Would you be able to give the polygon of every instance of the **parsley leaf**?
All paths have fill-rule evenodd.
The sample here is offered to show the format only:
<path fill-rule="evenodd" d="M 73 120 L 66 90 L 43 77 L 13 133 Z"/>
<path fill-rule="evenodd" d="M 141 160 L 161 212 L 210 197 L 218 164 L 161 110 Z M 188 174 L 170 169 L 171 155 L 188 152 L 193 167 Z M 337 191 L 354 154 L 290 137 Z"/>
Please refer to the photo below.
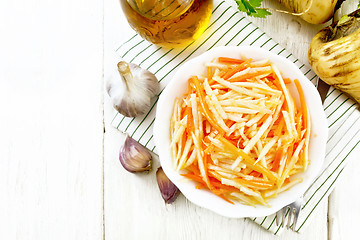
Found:
<path fill-rule="evenodd" d="M 261 8 L 258 7 L 260 7 L 263 0 L 235 0 L 236 4 L 237 2 L 238 8 L 239 10 L 246 13 L 249 16 L 261 18 L 265 18 L 267 15 L 271 15 L 272 14 L 265 9 Z"/>

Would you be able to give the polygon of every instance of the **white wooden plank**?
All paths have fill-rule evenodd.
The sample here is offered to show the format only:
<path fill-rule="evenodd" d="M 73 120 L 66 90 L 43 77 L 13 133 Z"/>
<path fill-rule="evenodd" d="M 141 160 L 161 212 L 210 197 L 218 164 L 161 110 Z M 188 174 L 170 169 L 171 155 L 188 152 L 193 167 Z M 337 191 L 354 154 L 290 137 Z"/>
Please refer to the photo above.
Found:
<path fill-rule="evenodd" d="M 360 192 L 355 189 L 360 189 L 360 182 L 356 180 L 360 173 L 360 165 L 358 158 L 360 155 L 360 149 L 358 148 L 349 156 L 351 159 L 345 168 L 335 188 L 329 198 L 328 220 L 329 224 L 329 231 L 328 235 L 330 240 L 351 239 L 357 239 L 358 234 L 357 230 L 360 223 L 360 219 L 357 214 L 360 212 L 360 207 L 355 200 L 360 198 Z M 342 15 L 350 13 L 357 8 L 357 1 L 345 1 L 342 6 L 337 15 L 339 19 Z"/>
<path fill-rule="evenodd" d="M 333 240 L 338 239 L 357 239 L 358 231 L 357 231 L 360 221 L 358 214 L 360 211 L 360 205 L 356 203 L 360 196 L 360 192 L 357 190 L 360 189 L 360 182 L 356 180 L 360 173 L 360 165 L 356 158 L 360 155 L 360 150 L 352 153 L 354 159 L 346 166 L 342 174 L 339 178 L 339 181 L 329 198 L 329 239 Z"/>
<path fill-rule="evenodd" d="M 102 217 L 102 135 L 103 131 L 102 96 L 102 2 L 93 0 L 87 1 L 39 1 L 1 1 L 0 6 L 1 51 L 0 62 L 0 108 L 2 112 L 0 122 L 0 239 L 101 239 L 103 234 Z"/>

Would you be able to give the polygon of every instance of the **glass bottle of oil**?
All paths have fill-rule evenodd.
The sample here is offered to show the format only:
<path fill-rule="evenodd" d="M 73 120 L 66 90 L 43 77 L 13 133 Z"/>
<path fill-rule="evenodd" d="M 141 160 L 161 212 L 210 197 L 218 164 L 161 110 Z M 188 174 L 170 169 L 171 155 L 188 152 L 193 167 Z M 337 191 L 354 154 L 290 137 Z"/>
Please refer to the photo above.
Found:
<path fill-rule="evenodd" d="M 205 30 L 209 22 L 212 10 L 212 0 L 120 0 L 123 11 L 131 27 L 141 35 L 145 39 L 155 44 L 169 48 L 185 46 L 199 37 Z"/>

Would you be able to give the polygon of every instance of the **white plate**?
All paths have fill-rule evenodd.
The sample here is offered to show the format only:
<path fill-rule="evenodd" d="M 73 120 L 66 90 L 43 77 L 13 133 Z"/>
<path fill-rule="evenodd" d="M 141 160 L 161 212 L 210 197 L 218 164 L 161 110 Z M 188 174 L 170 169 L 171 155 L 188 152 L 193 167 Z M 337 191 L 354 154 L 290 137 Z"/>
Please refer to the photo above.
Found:
<path fill-rule="evenodd" d="M 234 218 L 266 216 L 276 212 L 284 206 L 296 200 L 303 195 L 319 173 L 322 167 L 325 155 L 325 150 L 328 132 L 326 118 L 318 92 L 314 86 L 301 72 L 295 64 L 285 58 L 260 48 L 248 46 L 241 46 L 237 47 L 229 46 L 224 46 L 212 49 L 186 62 L 179 68 L 170 82 L 166 87 L 159 98 L 154 128 L 154 139 L 159 154 L 160 162 L 164 171 L 171 181 L 178 187 L 185 197 L 195 204 L 213 211 L 221 215 Z M 182 176 L 173 167 L 170 152 L 170 120 L 173 110 L 174 102 L 177 97 L 182 97 L 187 91 L 187 83 L 190 76 L 202 74 L 205 75 L 205 63 L 217 57 L 224 57 L 241 58 L 241 55 L 254 60 L 269 59 L 279 68 L 283 76 L 292 80 L 298 79 L 303 89 L 306 101 L 311 117 L 311 132 L 309 150 L 309 155 L 310 163 L 306 171 L 297 175 L 303 178 L 303 181 L 269 201 L 270 207 L 263 206 L 259 205 L 254 207 L 237 203 L 234 205 L 228 203 L 214 194 L 207 190 L 200 190 L 195 188 L 196 183 Z M 298 105 L 299 103 L 295 88 L 293 83 L 287 85 Z"/>

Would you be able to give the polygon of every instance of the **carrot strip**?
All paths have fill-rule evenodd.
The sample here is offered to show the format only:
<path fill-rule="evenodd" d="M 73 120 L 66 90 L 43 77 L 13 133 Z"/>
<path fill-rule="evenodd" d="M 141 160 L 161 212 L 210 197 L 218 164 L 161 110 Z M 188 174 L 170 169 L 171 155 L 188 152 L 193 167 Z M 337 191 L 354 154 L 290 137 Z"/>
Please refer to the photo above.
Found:
<path fill-rule="evenodd" d="M 262 174 L 256 171 L 252 171 L 249 175 L 256 177 L 260 177 Z"/>
<path fill-rule="evenodd" d="M 186 174 L 181 174 L 181 175 L 193 180 L 197 182 L 205 185 L 206 187 L 206 184 L 204 180 L 203 180 L 201 176 L 196 175 L 194 174 L 188 173 Z"/>
<path fill-rule="evenodd" d="M 208 187 L 204 181 L 201 176 L 199 176 L 189 173 L 185 174 L 181 174 L 181 175 L 193 180 L 199 183 L 196 186 L 197 189 L 206 188 Z M 232 204 L 235 204 L 223 195 L 224 191 L 228 192 L 228 190 L 226 189 L 220 190 L 222 189 L 211 189 L 212 192 L 226 201 Z"/>
<path fill-rule="evenodd" d="M 195 90 L 193 86 L 194 86 L 194 84 L 191 77 L 189 80 L 188 78 L 188 95 L 187 93 L 188 97 L 189 100 L 190 95 L 195 92 Z"/>
<path fill-rule="evenodd" d="M 289 84 L 292 83 L 291 79 L 287 78 L 283 78 L 283 80 L 285 84 Z"/>
<path fill-rule="evenodd" d="M 210 180 L 209 182 L 208 170 L 207 165 L 209 155 L 204 155 L 203 159 L 202 157 L 203 161 L 204 174 L 203 178 L 205 178 L 204 180 L 207 184 L 207 185 L 210 190 L 213 189 L 213 185 L 212 187 Z"/>
<path fill-rule="evenodd" d="M 267 133 L 267 137 L 274 137 L 275 135 L 273 130 L 270 130 L 268 134 Z"/>
<path fill-rule="evenodd" d="M 213 145 L 209 145 L 204 151 L 205 154 L 211 154 L 211 153 L 214 149 L 215 146 Z"/>
<path fill-rule="evenodd" d="M 207 80 L 209 81 L 208 82 L 210 86 L 214 84 L 216 81 L 212 78 Z"/>
<path fill-rule="evenodd" d="M 282 114 L 281 116 L 280 114 L 279 119 L 280 117 L 279 123 L 274 133 L 275 136 L 280 136 L 282 133 L 284 126 L 285 122 Z"/>
<path fill-rule="evenodd" d="M 215 187 L 220 188 L 221 188 L 230 192 L 239 192 L 239 189 L 236 188 L 231 186 L 225 185 L 219 182 L 214 182 L 212 183 Z"/>
<path fill-rule="evenodd" d="M 301 86 L 298 79 L 295 79 L 294 82 L 296 87 L 299 94 L 300 101 L 301 105 L 301 108 L 303 115 L 304 128 L 306 129 L 308 126 L 308 115 L 307 106 L 305 100 L 304 94 Z"/>
<path fill-rule="evenodd" d="M 194 164 L 193 164 L 189 166 L 189 170 L 193 172 L 193 174 L 198 175 L 196 176 L 200 176 L 200 171 L 196 165 Z"/>
<path fill-rule="evenodd" d="M 305 141 L 305 145 L 303 163 L 303 169 L 306 170 L 309 163 L 308 154 L 308 146 L 310 138 L 310 131 L 311 123 L 309 118 L 307 106 L 305 100 L 304 94 L 302 88 L 298 79 L 295 79 L 294 82 L 298 91 L 303 115 L 303 125 L 304 129 L 306 129 Z"/>
<path fill-rule="evenodd" d="M 251 59 L 247 59 L 247 60 L 227 72 L 226 73 L 222 78 L 225 80 L 229 79 L 232 76 L 236 73 L 245 69 L 249 66 L 249 64 L 251 61 Z"/>
<path fill-rule="evenodd" d="M 290 145 L 292 146 L 288 147 L 287 152 L 287 157 L 285 165 L 286 164 L 287 167 L 289 163 L 292 156 L 293 156 L 294 150 L 294 145 Z"/>
<path fill-rule="evenodd" d="M 195 75 L 192 79 L 194 80 L 195 88 L 196 91 L 198 96 L 199 96 L 201 108 L 203 113 L 205 117 L 216 130 L 218 130 L 219 133 L 223 133 L 224 131 L 219 125 L 215 119 L 213 118 L 211 113 L 207 106 L 206 102 L 205 101 L 204 90 L 201 86 L 199 80 Z"/>
<path fill-rule="evenodd" d="M 272 81 L 272 82 L 277 89 L 278 90 L 283 91 L 280 81 L 277 77 L 274 77 Z"/>
<path fill-rule="evenodd" d="M 244 62 L 244 60 L 232 58 L 226 57 L 219 57 L 218 60 L 221 63 L 225 63 L 236 64 L 240 64 Z"/>
<path fill-rule="evenodd" d="M 207 67 L 207 75 L 208 81 L 211 80 L 214 74 L 214 72 L 212 68 L 211 67 Z"/>
<path fill-rule="evenodd" d="M 229 192 L 229 191 L 225 189 L 220 188 L 218 189 L 214 189 L 211 191 L 217 195 L 224 194 L 225 194 Z"/>
<path fill-rule="evenodd" d="M 274 160 L 272 166 L 272 171 L 277 172 L 279 168 L 281 159 L 282 159 L 284 152 L 284 151 L 283 147 L 281 147 L 277 149 Z"/>
<path fill-rule="evenodd" d="M 235 180 L 248 187 L 250 187 L 256 189 L 267 189 L 272 187 L 273 185 L 271 183 L 263 182 L 251 181 L 239 178 Z"/>
<path fill-rule="evenodd" d="M 201 183 L 198 184 L 194 187 L 197 189 L 201 189 L 206 188 L 206 185 L 205 185 Z"/>
<path fill-rule="evenodd" d="M 234 204 L 234 202 L 233 202 L 227 198 L 222 194 L 218 194 L 214 193 L 221 198 L 229 203 Z"/>
<path fill-rule="evenodd" d="M 301 136 L 301 132 L 303 124 L 303 123 L 302 119 L 303 121 L 302 115 L 300 112 L 296 118 L 296 122 L 297 126 L 296 131 L 297 129 L 298 138 L 302 137 Z"/>
<path fill-rule="evenodd" d="M 191 132 L 195 131 L 194 130 L 194 122 L 192 114 L 192 109 L 191 107 L 187 107 L 186 109 L 187 121 L 187 126 L 186 131 L 188 136 L 191 136 Z"/>

